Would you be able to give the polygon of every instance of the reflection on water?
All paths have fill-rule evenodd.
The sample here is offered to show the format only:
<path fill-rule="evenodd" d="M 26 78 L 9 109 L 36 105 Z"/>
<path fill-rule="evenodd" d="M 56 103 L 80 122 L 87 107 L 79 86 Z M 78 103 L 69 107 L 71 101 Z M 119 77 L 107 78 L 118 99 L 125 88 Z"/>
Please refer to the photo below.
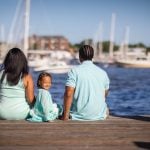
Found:
<path fill-rule="evenodd" d="M 110 88 L 109 96 L 107 98 L 107 103 L 110 109 L 110 113 L 116 115 L 150 115 L 150 69 L 134 69 L 120 68 L 113 66 L 111 66 L 107 68 L 104 68 L 107 72 L 109 76 L 111 81 Z M 50 91 L 55 102 L 62 104 L 63 102 L 63 97 L 65 85 L 67 74 L 52 74 L 53 80 L 53 82 L 52 87 Z M 32 69 L 31 71 L 32 73 L 34 78 L 35 84 L 37 80 L 37 77 L 39 73 L 32 72 Z M 35 90 L 35 93 L 37 93 L 37 90 Z"/>

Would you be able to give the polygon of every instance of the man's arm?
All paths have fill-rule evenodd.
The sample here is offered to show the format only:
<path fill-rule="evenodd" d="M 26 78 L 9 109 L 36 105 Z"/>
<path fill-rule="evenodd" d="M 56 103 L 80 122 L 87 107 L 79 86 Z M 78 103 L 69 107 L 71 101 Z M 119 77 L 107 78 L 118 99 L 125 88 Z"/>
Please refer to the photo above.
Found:
<path fill-rule="evenodd" d="M 63 115 L 61 119 L 64 120 L 68 120 L 69 118 L 70 110 L 72 102 L 75 89 L 75 88 L 67 86 L 65 87 L 64 100 L 64 110 Z"/>
<path fill-rule="evenodd" d="M 105 99 L 107 97 L 109 90 L 105 90 Z"/>

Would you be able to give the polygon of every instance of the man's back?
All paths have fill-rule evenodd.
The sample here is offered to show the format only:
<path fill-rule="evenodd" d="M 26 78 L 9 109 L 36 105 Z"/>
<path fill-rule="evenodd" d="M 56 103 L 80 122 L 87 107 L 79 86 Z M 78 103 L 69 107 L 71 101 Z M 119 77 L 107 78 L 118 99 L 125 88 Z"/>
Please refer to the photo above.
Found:
<path fill-rule="evenodd" d="M 92 63 L 92 61 L 84 61 L 82 64 L 75 68 L 71 70 L 68 74 L 68 79 L 66 85 L 66 86 L 70 86 L 75 88 L 74 98 L 73 101 L 71 109 L 71 115 L 73 120 L 101 120 L 105 119 L 106 115 L 107 106 L 105 102 L 105 89 L 106 91 L 109 87 L 109 80 L 107 75 L 106 72 L 101 69 Z"/>
<path fill-rule="evenodd" d="M 79 59 L 81 63 L 79 66 L 71 70 L 68 74 L 68 76 L 65 89 L 64 98 L 64 111 L 63 115 L 61 119 L 66 120 L 70 119 L 69 118 L 69 114 L 71 114 L 73 120 L 102 120 L 106 118 L 107 116 L 107 110 L 108 110 L 107 106 L 105 102 L 105 98 L 108 92 L 109 86 L 109 79 L 106 72 L 94 65 L 92 61 L 94 54 L 94 49 L 89 45 L 84 45 L 80 47 L 79 52 Z"/>

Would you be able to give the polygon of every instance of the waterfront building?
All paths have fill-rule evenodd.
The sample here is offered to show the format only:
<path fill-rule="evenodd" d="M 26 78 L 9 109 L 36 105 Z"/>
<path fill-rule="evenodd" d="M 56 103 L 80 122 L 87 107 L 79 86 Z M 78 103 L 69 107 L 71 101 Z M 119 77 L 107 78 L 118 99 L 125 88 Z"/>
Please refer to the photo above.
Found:
<path fill-rule="evenodd" d="M 68 39 L 63 36 L 44 36 L 32 35 L 34 36 L 30 36 L 29 39 L 29 49 L 47 50 L 61 50 L 70 51 L 69 43 Z"/>

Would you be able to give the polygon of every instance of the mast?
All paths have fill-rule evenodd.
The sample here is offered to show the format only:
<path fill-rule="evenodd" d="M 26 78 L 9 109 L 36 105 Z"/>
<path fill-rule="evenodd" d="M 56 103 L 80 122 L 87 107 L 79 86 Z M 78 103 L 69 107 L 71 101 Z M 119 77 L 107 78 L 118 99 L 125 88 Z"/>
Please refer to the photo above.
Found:
<path fill-rule="evenodd" d="M 28 36 L 29 38 L 29 23 L 30 9 L 30 0 L 25 0 L 25 14 L 24 18 L 25 16 L 24 20 L 25 18 L 24 24 L 25 22 L 24 27 L 24 53 L 27 57 L 27 51 L 29 47 Z"/>
<path fill-rule="evenodd" d="M 126 60 L 126 54 L 128 50 L 129 36 L 130 29 L 129 26 L 126 26 L 125 34 L 124 45 L 124 57 Z"/>
<path fill-rule="evenodd" d="M 112 14 L 111 25 L 110 37 L 110 41 L 109 52 L 109 57 L 112 58 L 113 58 L 113 53 L 114 41 L 114 37 L 115 27 L 115 23 L 116 17 L 115 13 Z"/>
<path fill-rule="evenodd" d="M 102 45 L 103 39 L 103 22 L 100 22 L 99 27 L 99 35 L 100 33 L 99 38 L 98 50 L 99 49 L 98 57 L 101 57 L 103 52 L 103 43 Z"/>
<path fill-rule="evenodd" d="M 97 61 L 99 61 L 100 56 L 101 58 L 102 52 L 102 36 L 103 26 L 103 22 L 100 22 L 98 28 L 98 29 L 95 34 L 94 36 L 92 45 L 95 51 L 94 54 L 94 59 Z"/>
<path fill-rule="evenodd" d="M 17 18 L 20 12 L 19 13 L 20 9 L 21 6 L 22 2 L 23 1 L 20 1 L 22 0 L 18 1 L 17 6 L 15 12 L 15 14 L 13 18 L 12 23 L 10 27 L 10 28 L 7 41 L 7 49 L 11 48 L 15 43 L 16 45 L 15 37 L 14 39 L 15 36 L 13 35 L 17 34 L 15 32 L 15 27 L 17 26 L 16 23 L 18 22 Z"/>

